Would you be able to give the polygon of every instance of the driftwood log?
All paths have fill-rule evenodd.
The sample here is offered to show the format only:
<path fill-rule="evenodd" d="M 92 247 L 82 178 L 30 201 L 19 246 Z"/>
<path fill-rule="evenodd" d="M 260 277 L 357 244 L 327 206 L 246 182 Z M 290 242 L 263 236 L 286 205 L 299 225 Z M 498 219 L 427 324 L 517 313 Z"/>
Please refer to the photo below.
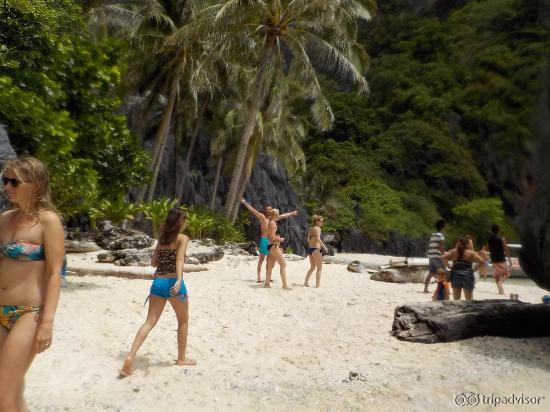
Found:
<path fill-rule="evenodd" d="M 528 337 L 550 336 L 550 305 L 524 303 L 520 301 L 504 300 L 476 300 L 472 301 L 447 301 L 415 303 L 398 306 L 395 310 L 392 334 L 399 339 L 411 342 L 429 343 L 448 342 L 471 338 L 477 336 Z"/>

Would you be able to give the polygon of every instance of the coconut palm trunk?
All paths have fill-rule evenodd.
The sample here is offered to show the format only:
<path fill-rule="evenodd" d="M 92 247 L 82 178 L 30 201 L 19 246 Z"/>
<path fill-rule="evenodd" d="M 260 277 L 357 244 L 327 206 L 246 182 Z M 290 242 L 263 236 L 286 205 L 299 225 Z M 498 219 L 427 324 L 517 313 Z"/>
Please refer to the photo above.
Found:
<path fill-rule="evenodd" d="M 203 118 L 207 108 L 208 104 L 208 98 L 205 98 L 203 102 L 197 115 L 195 126 L 193 130 L 191 139 L 186 158 L 182 174 L 181 181 L 176 194 L 176 198 L 181 201 L 181 199 L 185 186 L 186 179 L 189 169 L 192 153 L 197 140 Z"/>
<path fill-rule="evenodd" d="M 156 187 L 156 183 L 167 139 L 169 128 L 171 121 L 176 99 L 178 86 L 180 79 L 180 75 L 176 75 L 171 84 L 168 101 L 163 113 L 160 125 L 156 133 L 152 159 L 148 168 L 153 171 L 153 176 L 150 184 L 142 187 L 138 195 L 137 202 L 142 202 L 147 194 L 147 200 L 151 201 Z"/>
<path fill-rule="evenodd" d="M 215 203 L 218 185 L 223 163 L 223 157 L 220 153 L 217 164 L 215 177 L 212 189 L 209 207 L 210 210 L 214 210 Z"/>
<path fill-rule="evenodd" d="M 253 93 L 250 102 L 249 110 L 246 119 L 237 155 L 225 206 L 226 217 L 230 218 L 237 195 L 238 186 L 243 171 L 244 163 L 249 143 L 255 124 L 257 113 L 261 103 L 262 93 L 262 89 L 269 62 L 274 52 L 276 41 L 276 37 L 272 35 L 267 37 L 265 47 L 260 62 L 255 81 Z"/>
<path fill-rule="evenodd" d="M 246 155 L 245 162 L 241 176 L 239 180 L 239 184 L 236 197 L 232 208 L 230 217 L 231 223 L 235 223 L 238 213 L 240 206 L 240 200 L 244 194 L 250 178 L 253 166 L 255 159 L 253 153 L 252 146 L 249 145 Z"/>

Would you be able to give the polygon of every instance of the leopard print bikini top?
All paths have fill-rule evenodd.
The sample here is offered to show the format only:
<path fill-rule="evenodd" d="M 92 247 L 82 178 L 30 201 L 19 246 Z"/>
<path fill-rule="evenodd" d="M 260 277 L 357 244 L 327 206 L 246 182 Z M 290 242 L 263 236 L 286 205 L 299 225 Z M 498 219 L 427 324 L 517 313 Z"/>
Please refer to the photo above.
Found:
<path fill-rule="evenodd" d="M 176 263 L 177 249 L 158 249 L 158 265 L 154 275 L 176 274 Z"/>

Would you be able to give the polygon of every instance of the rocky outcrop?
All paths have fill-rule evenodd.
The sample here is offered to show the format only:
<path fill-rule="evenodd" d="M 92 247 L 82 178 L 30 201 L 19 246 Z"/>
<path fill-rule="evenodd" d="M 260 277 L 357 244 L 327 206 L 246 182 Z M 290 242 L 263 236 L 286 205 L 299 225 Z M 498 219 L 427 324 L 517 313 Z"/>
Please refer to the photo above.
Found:
<path fill-rule="evenodd" d="M 550 70 L 548 68 L 538 104 L 537 139 L 530 167 L 525 179 L 526 204 L 517 221 L 517 225 L 521 238 L 522 248 L 520 254 L 520 262 L 523 269 L 540 287 L 550 291 L 550 169 L 547 162 L 550 157 Z"/>
<path fill-rule="evenodd" d="M 390 232 L 387 240 L 381 241 L 374 241 L 366 236 L 364 233 L 357 229 L 344 229 L 340 233 L 336 234 L 331 243 L 336 246 L 338 252 L 363 253 L 369 253 L 408 257 L 419 256 L 425 256 L 427 248 L 427 239 L 414 239 L 396 232 Z"/>
<path fill-rule="evenodd" d="M 307 229 L 307 214 L 301 206 L 297 195 L 292 188 L 286 171 L 272 158 L 261 155 L 255 165 L 252 174 L 251 179 L 245 193 L 245 198 L 258 208 L 268 204 L 284 212 L 298 210 L 301 215 L 281 222 L 279 229 L 285 240 L 283 249 L 290 248 L 296 253 L 305 255 L 307 245 L 305 241 L 305 236 Z M 184 203 L 196 205 L 208 205 L 215 173 L 215 162 L 210 159 L 209 136 L 202 133 L 197 140 L 189 172 L 186 178 L 182 199 Z M 167 142 L 156 188 L 155 197 L 175 197 L 177 182 L 175 176 L 180 176 L 184 166 L 187 147 L 189 140 L 184 138 L 182 149 L 176 150 L 174 135 L 172 128 Z M 123 111 L 127 114 L 129 127 L 136 134 L 142 137 L 145 147 L 150 149 L 153 145 L 151 136 L 145 134 L 146 126 L 151 119 L 143 117 L 140 108 L 141 98 L 135 97 L 127 97 Z M 228 178 L 222 178 L 218 188 L 215 209 L 222 212 L 228 188 Z M 249 239 L 257 241 L 259 237 L 259 226 L 253 216 L 249 215 L 249 224 L 246 228 L 246 234 Z"/>
<path fill-rule="evenodd" d="M 2 170 L 4 166 L 6 160 L 15 158 L 16 154 L 10 143 L 9 138 L 7 132 L 2 124 L 0 124 L 0 170 Z M 9 206 L 9 203 L 5 197 L 3 196 L 0 190 L 0 213 Z"/>
<path fill-rule="evenodd" d="M 144 233 L 133 229 L 125 229 L 113 226 L 110 221 L 100 221 L 98 225 L 99 232 L 95 235 L 96 243 L 104 249 L 111 250 L 134 249 L 142 249 L 147 248 L 153 245 L 155 239 L 153 239 Z"/>

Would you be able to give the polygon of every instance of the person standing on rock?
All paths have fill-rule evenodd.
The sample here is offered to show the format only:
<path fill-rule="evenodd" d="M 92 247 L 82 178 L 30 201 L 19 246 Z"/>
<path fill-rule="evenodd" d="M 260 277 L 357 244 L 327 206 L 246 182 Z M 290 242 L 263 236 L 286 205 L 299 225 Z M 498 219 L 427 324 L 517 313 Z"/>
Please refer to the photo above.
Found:
<path fill-rule="evenodd" d="M 286 278 L 286 262 L 280 245 L 284 240 L 277 232 L 277 222 L 280 218 L 279 211 L 278 209 L 271 209 L 271 219 L 268 225 L 268 238 L 269 242 L 268 247 L 269 254 L 267 260 L 267 265 L 266 279 L 264 287 L 269 288 L 270 284 L 271 276 L 275 263 L 278 263 L 280 267 L 280 274 L 282 282 L 282 288 L 286 290 L 289 289 Z"/>
<path fill-rule="evenodd" d="M 157 245 L 151 259 L 151 266 L 156 267 L 153 282 L 150 289 L 148 314 L 145 322 L 138 330 L 131 349 L 124 362 L 123 366 L 119 372 L 121 377 L 130 376 L 133 372 L 132 368 L 136 354 L 150 332 L 156 324 L 162 313 L 167 301 L 170 303 L 176 315 L 178 326 L 177 334 L 178 354 L 176 365 L 181 366 L 191 366 L 196 365 L 196 361 L 186 357 L 186 351 L 188 331 L 188 294 L 183 278 L 183 267 L 189 238 L 181 233 L 184 229 L 187 222 L 187 213 L 177 207 L 169 211 L 159 237 Z"/>
<path fill-rule="evenodd" d="M 429 260 L 429 272 L 425 281 L 424 293 L 429 293 L 428 287 L 433 276 L 436 276 L 439 269 L 446 269 L 441 260 L 441 255 L 445 253 L 445 238 L 443 232 L 446 222 L 442 219 L 437 221 L 435 226 L 436 232 L 432 233 L 430 238 L 427 252 L 427 256 Z"/>
<path fill-rule="evenodd" d="M 496 283 L 499 295 L 504 295 L 503 282 L 509 277 L 510 273 L 511 261 L 509 249 L 506 240 L 499 236 L 500 228 L 498 225 L 494 224 L 491 228 L 492 233 L 488 240 L 489 251 L 493 269 L 493 277 Z M 506 264 L 506 260 L 508 260 L 509 265 Z"/>
<path fill-rule="evenodd" d="M 272 208 L 271 206 L 265 206 L 263 214 L 254 208 L 243 198 L 241 198 L 241 202 L 257 219 L 260 225 L 261 235 L 260 233 L 259 250 L 259 258 L 257 266 L 257 283 L 262 283 L 261 274 L 261 269 L 264 261 L 269 254 L 268 247 L 269 242 L 268 235 L 268 225 L 270 220 Z M 279 216 L 278 220 L 285 219 L 285 218 L 298 215 L 298 211 L 291 211 L 293 212 L 286 213 Z"/>
<path fill-rule="evenodd" d="M 51 200 L 50 189 L 50 177 L 46 166 L 36 158 L 26 157 L 7 161 L 3 172 L 2 181 L 6 195 L 13 207 L 0 215 L 0 411 L 27 411 L 23 395 L 24 378 L 36 355 L 45 351 L 51 347 L 53 340 L 53 326 L 59 298 L 61 282 L 60 272 L 64 254 L 64 239 L 63 226 Z M 41 377 L 47 380 L 48 376 Z"/>
<path fill-rule="evenodd" d="M 324 223 L 324 218 L 319 215 L 315 215 L 312 217 L 313 227 L 309 229 L 307 238 L 309 245 L 308 252 L 307 252 L 310 262 L 310 267 L 306 275 L 304 286 L 309 288 L 309 280 L 314 270 L 316 270 L 316 288 L 320 288 L 320 283 L 322 267 L 322 255 L 321 250 L 328 252 L 328 248 L 324 244 L 321 239 L 321 228 Z"/>
<path fill-rule="evenodd" d="M 473 300 L 473 293 L 475 282 L 474 272 L 484 265 L 484 260 L 470 247 L 470 240 L 466 235 L 457 241 L 457 247 L 441 255 L 441 261 L 445 267 L 449 261 L 453 261 L 453 266 L 451 272 L 451 284 L 453 296 L 453 300 L 460 300 L 462 291 L 464 289 L 464 295 L 466 300 Z M 478 263 L 475 268 L 474 263 Z"/>

